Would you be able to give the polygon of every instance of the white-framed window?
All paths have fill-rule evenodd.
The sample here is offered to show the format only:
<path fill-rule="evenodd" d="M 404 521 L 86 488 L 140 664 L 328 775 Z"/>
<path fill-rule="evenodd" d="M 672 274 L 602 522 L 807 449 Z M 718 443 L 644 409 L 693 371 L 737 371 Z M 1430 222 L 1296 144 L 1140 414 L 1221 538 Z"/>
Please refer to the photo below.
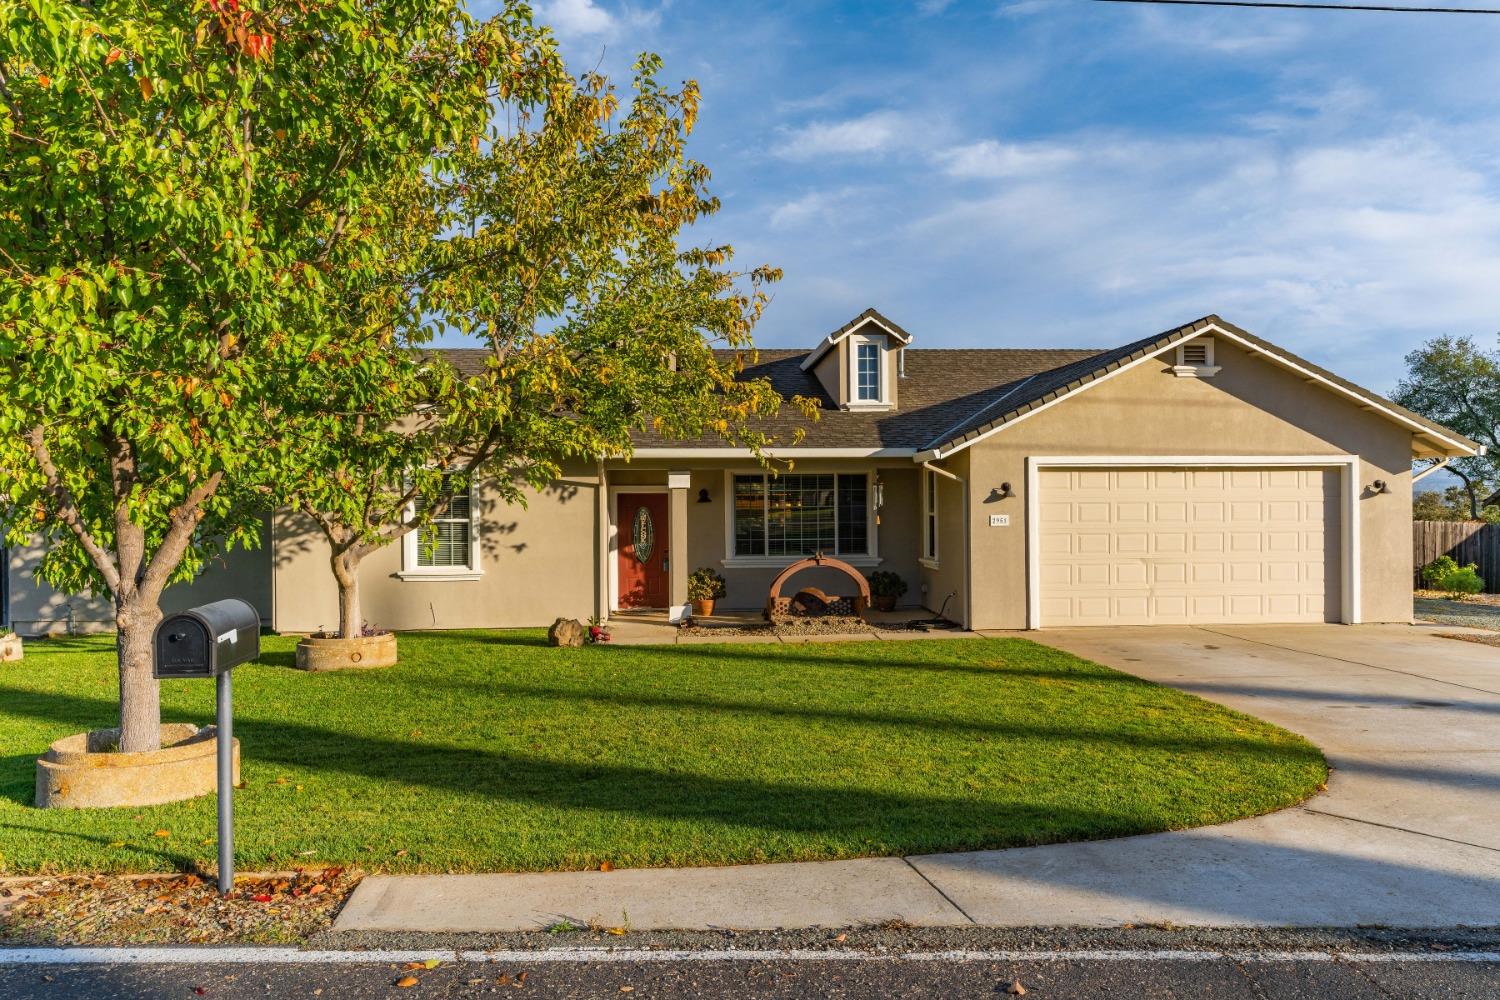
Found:
<path fill-rule="evenodd" d="M 938 475 L 930 470 L 924 469 L 923 498 L 922 559 L 930 563 L 937 563 L 939 551 L 938 544 Z"/>
<path fill-rule="evenodd" d="M 826 473 L 771 475 L 760 473 L 733 474 L 729 556 L 733 558 L 800 558 L 821 552 L 831 556 L 867 556 L 872 555 L 868 474 Z"/>
<path fill-rule="evenodd" d="M 437 496 L 417 496 L 409 511 L 409 518 L 415 518 L 434 505 L 443 504 L 443 509 L 424 527 L 407 533 L 403 539 L 403 577 L 462 579 L 477 579 L 481 573 L 478 532 L 474 517 L 473 484 L 449 474 L 443 477 L 441 491 Z"/>
<path fill-rule="evenodd" d="M 880 387 L 880 347 L 876 343 L 858 343 L 855 348 L 856 354 L 856 399 L 863 402 L 878 402 L 881 396 Z"/>
<path fill-rule="evenodd" d="M 880 407 L 889 404 L 884 368 L 886 351 L 886 337 L 857 335 L 849 339 L 848 372 L 848 398 L 850 407 Z"/>

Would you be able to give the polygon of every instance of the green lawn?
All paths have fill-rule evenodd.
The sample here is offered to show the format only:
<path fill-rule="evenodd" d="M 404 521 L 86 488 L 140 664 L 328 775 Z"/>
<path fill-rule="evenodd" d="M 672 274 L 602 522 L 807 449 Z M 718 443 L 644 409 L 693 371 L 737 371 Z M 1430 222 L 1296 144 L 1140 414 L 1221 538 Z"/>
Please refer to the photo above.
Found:
<path fill-rule="evenodd" d="M 1261 721 L 1033 643 L 1011 639 L 553 650 L 529 632 L 410 633 L 401 637 L 403 663 L 386 671 L 309 674 L 290 669 L 294 639 L 267 637 L 262 663 L 235 671 L 236 734 L 242 740 L 244 789 L 236 795 L 238 860 L 244 871 L 316 862 L 346 862 L 377 870 L 438 871 L 581 869 L 607 861 L 619 867 L 800 860 L 989 848 L 1140 833 L 1216 822 L 1282 808 L 1310 795 L 1327 774 L 1321 753 L 1301 738 Z M 143 809 L 39 811 L 33 808 L 34 757 L 59 736 L 114 724 L 114 662 L 110 638 L 31 642 L 23 662 L 0 664 L 0 872 L 173 870 L 213 859 L 214 798 Z M 214 685 L 199 680 L 163 683 L 164 720 L 211 722 Z"/>

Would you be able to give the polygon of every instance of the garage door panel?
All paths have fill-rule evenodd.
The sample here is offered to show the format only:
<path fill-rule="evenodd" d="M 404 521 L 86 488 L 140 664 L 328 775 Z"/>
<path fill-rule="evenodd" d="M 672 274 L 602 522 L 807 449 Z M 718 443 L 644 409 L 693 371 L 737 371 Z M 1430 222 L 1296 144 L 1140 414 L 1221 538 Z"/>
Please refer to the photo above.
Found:
<path fill-rule="evenodd" d="M 1323 621 L 1337 618 L 1337 575 L 1329 566 L 1337 560 L 1338 472 L 1330 469 L 1134 469 L 1042 470 L 1040 611 L 1044 625 L 1233 623 L 1263 621 Z"/>

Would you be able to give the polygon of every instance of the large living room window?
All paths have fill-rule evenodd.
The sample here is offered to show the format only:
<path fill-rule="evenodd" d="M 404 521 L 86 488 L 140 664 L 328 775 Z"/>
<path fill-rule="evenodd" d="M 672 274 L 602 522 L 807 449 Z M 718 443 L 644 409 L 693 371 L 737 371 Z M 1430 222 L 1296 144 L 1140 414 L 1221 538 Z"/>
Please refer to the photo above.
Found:
<path fill-rule="evenodd" d="M 411 514 L 415 518 L 438 504 L 443 508 L 423 527 L 404 536 L 403 576 L 462 578 L 473 578 L 479 574 L 477 535 L 473 519 L 472 486 L 467 482 L 446 474 L 442 481 L 441 492 L 435 496 L 420 495 L 413 502 Z"/>
<path fill-rule="evenodd" d="M 823 473 L 770 476 L 762 474 L 734 475 L 733 484 L 732 556 L 737 557 L 805 557 L 821 552 L 830 555 L 869 555 L 868 477 L 864 474 Z"/>

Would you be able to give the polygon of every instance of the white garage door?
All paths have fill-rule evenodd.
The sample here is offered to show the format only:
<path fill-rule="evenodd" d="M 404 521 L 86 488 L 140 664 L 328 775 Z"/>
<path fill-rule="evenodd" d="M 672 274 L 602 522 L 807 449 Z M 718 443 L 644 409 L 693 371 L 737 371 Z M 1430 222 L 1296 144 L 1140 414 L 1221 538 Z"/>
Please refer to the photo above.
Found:
<path fill-rule="evenodd" d="M 1043 468 L 1039 476 L 1041 624 L 1045 626 L 1338 621 L 1339 540 L 1338 521 L 1339 472 L 1331 469 L 1181 468 Z"/>

